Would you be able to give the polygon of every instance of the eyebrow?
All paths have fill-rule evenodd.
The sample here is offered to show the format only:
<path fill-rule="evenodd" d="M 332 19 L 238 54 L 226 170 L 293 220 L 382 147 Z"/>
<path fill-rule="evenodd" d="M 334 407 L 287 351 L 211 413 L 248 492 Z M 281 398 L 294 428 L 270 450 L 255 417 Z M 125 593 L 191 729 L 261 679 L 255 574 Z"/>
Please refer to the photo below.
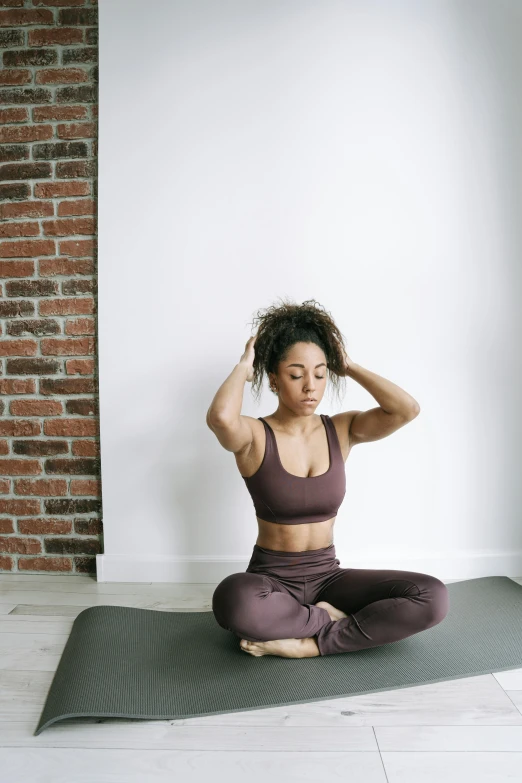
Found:
<path fill-rule="evenodd" d="M 287 365 L 287 367 L 291 367 L 295 366 L 300 367 L 304 369 L 305 368 L 304 364 L 293 363 L 295 364 L 291 364 Z M 321 363 L 315 366 L 315 370 L 316 369 L 319 367 L 323 366 L 327 367 L 326 363 Z"/>

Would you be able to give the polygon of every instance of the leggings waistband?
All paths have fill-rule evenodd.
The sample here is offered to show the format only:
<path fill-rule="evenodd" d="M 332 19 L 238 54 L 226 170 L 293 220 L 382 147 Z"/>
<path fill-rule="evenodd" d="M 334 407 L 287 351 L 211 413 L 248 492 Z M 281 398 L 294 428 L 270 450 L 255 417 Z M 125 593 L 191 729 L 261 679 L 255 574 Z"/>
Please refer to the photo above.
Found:
<path fill-rule="evenodd" d="M 334 544 L 316 550 L 292 551 L 282 551 L 263 548 L 255 544 L 252 555 L 246 571 L 257 573 L 264 573 L 281 578 L 298 579 L 304 581 L 314 577 L 337 569 L 341 563 L 336 557 Z"/>
<path fill-rule="evenodd" d="M 331 545 L 321 548 L 313 550 L 293 551 L 274 550 L 261 547 L 255 544 L 253 550 L 267 553 L 270 555 L 295 556 L 307 556 L 314 557 L 320 556 L 320 553 L 329 553 L 330 550 L 336 550 L 333 542 Z"/>

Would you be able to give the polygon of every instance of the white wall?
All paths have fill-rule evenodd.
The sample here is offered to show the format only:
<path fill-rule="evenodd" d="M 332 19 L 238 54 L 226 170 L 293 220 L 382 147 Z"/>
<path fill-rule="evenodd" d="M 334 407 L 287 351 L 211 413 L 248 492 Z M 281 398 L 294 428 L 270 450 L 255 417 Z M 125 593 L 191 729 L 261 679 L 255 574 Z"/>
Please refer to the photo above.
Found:
<path fill-rule="evenodd" d="M 522 7 L 519 1 L 401 2 L 271 0 L 212 2 L 208 0 L 108 0 L 100 5 L 99 330 L 102 488 L 105 555 L 98 556 L 98 578 L 103 581 L 217 581 L 246 567 L 258 532 L 254 509 L 232 454 L 222 448 L 204 420 L 212 397 L 242 355 L 255 313 L 285 295 L 297 302 L 313 298 L 329 309 L 346 338 L 351 359 L 400 385 L 421 403 L 421 416 L 389 438 L 353 448 L 346 464 L 347 493 L 335 525 L 336 550 L 343 567 L 410 568 L 453 579 L 492 574 L 522 575 L 520 358 L 522 125 L 519 78 L 522 68 Z M 350 378 L 342 406 L 326 396 L 316 413 L 375 407 L 375 399 Z M 256 417 L 272 413 L 278 404 L 267 388 L 258 407 L 246 383 L 242 413 Z"/>

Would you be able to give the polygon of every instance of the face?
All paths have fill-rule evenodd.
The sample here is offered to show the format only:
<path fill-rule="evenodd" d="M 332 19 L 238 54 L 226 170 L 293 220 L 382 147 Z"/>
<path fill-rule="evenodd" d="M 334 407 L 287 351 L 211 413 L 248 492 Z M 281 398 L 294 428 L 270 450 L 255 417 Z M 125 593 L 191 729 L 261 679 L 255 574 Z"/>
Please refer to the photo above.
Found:
<path fill-rule="evenodd" d="M 279 403 L 302 416 L 310 415 L 314 413 L 323 396 L 327 381 L 327 373 L 326 358 L 323 350 L 314 343 L 297 342 L 291 347 L 286 358 L 280 361 L 277 374 L 269 373 L 270 384 L 277 388 Z M 310 396 L 314 401 L 308 404 L 303 401 Z"/>

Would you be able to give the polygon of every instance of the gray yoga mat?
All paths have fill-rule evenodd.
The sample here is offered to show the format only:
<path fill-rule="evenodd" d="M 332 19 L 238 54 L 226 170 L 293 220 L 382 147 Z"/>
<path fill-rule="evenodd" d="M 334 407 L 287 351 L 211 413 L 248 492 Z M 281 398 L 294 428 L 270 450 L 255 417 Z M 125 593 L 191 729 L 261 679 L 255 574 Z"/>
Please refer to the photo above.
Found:
<path fill-rule="evenodd" d="M 405 639 L 365 650 L 301 659 L 266 656 L 254 657 L 239 648 L 239 637 L 219 626 L 212 612 L 170 612 L 106 605 L 87 608 L 76 617 L 53 679 L 34 737 L 58 720 L 82 717 L 103 717 L 149 719 L 175 719 L 243 711 L 384 691 L 522 667 L 522 586 L 505 576 L 491 576 L 448 584 L 451 609 L 441 623 Z"/>

